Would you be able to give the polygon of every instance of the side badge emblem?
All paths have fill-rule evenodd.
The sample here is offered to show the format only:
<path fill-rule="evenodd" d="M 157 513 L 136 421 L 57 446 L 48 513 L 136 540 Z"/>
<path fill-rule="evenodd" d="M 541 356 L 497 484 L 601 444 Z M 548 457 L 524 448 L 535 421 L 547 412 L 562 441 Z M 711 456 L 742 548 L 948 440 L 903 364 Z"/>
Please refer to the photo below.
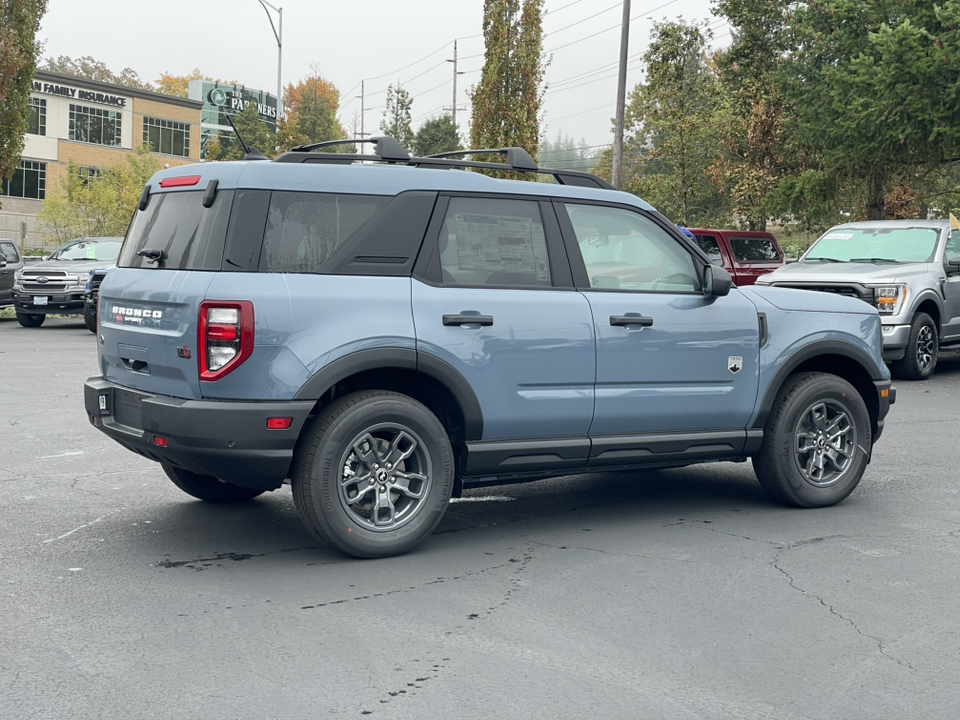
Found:
<path fill-rule="evenodd" d="M 743 364 L 743 360 L 742 356 L 730 356 L 728 359 L 728 368 L 731 373 L 735 374 L 739 373 L 742 368 Z"/>

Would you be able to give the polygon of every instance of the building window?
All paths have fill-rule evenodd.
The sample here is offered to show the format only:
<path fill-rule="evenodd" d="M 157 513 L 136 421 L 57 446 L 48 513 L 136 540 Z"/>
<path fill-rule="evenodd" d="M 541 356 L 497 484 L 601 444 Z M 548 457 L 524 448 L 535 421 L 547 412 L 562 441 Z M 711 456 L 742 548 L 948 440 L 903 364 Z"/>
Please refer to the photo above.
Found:
<path fill-rule="evenodd" d="M 11 197 L 45 200 L 46 163 L 24 160 L 12 176 L 0 184 L 0 194 Z"/>
<path fill-rule="evenodd" d="M 85 186 L 95 179 L 100 177 L 103 174 L 100 168 L 88 166 L 73 166 L 73 171 L 83 185 Z"/>
<path fill-rule="evenodd" d="M 46 135 L 46 100 L 41 98 L 31 97 L 28 116 L 28 127 L 27 132 L 36 135 Z"/>
<path fill-rule="evenodd" d="M 189 124 L 152 117 L 144 117 L 143 140 L 144 144 L 149 144 L 155 152 L 163 154 L 189 157 L 190 133 L 190 128 Z"/>
<path fill-rule="evenodd" d="M 71 104 L 69 108 L 69 139 L 81 142 L 111 146 L 121 146 L 121 116 L 119 112 L 99 108 L 76 105 Z"/>

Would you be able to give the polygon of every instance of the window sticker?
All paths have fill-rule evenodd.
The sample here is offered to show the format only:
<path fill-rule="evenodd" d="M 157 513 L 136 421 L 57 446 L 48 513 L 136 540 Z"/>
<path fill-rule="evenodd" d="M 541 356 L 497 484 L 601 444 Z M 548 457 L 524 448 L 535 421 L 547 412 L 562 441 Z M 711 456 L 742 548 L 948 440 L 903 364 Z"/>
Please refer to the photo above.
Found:
<path fill-rule="evenodd" d="M 547 282 L 550 278 L 543 224 L 532 222 L 530 218 L 458 213 L 454 215 L 457 255 L 458 270 L 478 270 L 535 273 L 538 280 Z"/>
<path fill-rule="evenodd" d="M 96 245 L 91 243 L 87 245 L 85 249 L 86 251 L 86 259 L 96 260 L 97 258 Z"/>
<path fill-rule="evenodd" d="M 847 240 L 853 238 L 853 233 L 836 232 L 832 232 L 825 235 L 823 239 L 836 240 Z"/>

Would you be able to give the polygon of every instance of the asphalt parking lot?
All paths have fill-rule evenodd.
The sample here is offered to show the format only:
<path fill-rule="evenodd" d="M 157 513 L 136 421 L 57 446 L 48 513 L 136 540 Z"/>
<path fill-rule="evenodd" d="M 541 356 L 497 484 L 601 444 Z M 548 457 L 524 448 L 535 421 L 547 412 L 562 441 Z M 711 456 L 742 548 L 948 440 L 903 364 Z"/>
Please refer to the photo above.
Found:
<path fill-rule="evenodd" d="M 23 329 L 12 319 L 0 319 L 0 584 L 0 717 L 5 718 L 547 718 L 955 718 L 960 716 L 960 493 L 960 357 L 945 357 L 928 383 L 898 383 L 898 399 L 862 484 L 844 504 L 824 510 L 791 510 L 772 505 L 758 487 L 749 464 L 723 464 L 641 473 L 582 476 L 473 491 L 454 503 L 435 535 L 405 557 L 371 561 L 352 560 L 312 538 L 297 519 L 288 487 L 241 506 L 214 506 L 195 501 L 172 486 L 157 465 L 124 450 L 89 426 L 83 412 L 82 381 L 97 371 L 95 340 L 79 319 L 50 319 L 39 329 Z"/>

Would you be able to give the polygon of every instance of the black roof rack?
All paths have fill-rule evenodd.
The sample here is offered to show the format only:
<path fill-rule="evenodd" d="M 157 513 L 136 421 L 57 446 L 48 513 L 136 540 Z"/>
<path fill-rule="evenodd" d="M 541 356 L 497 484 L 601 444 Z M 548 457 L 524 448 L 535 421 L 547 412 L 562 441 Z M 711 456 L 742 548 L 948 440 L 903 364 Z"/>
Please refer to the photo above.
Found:
<path fill-rule="evenodd" d="M 517 147 L 490 149 L 449 151 L 422 157 L 411 157 L 398 141 L 391 137 L 383 137 L 338 140 L 299 146 L 274 158 L 275 162 L 339 164 L 351 164 L 358 161 L 384 162 L 433 169 L 468 168 L 550 175 L 561 185 L 599 188 L 616 190 L 615 186 L 588 172 L 540 168 L 535 161 L 524 149 Z M 318 148 L 366 142 L 376 144 L 375 154 L 319 153 L 311 151 Z M 460 159 L 465 156 L 491 154 L 506 155 L 506 163 L 466 160 Z"/>

